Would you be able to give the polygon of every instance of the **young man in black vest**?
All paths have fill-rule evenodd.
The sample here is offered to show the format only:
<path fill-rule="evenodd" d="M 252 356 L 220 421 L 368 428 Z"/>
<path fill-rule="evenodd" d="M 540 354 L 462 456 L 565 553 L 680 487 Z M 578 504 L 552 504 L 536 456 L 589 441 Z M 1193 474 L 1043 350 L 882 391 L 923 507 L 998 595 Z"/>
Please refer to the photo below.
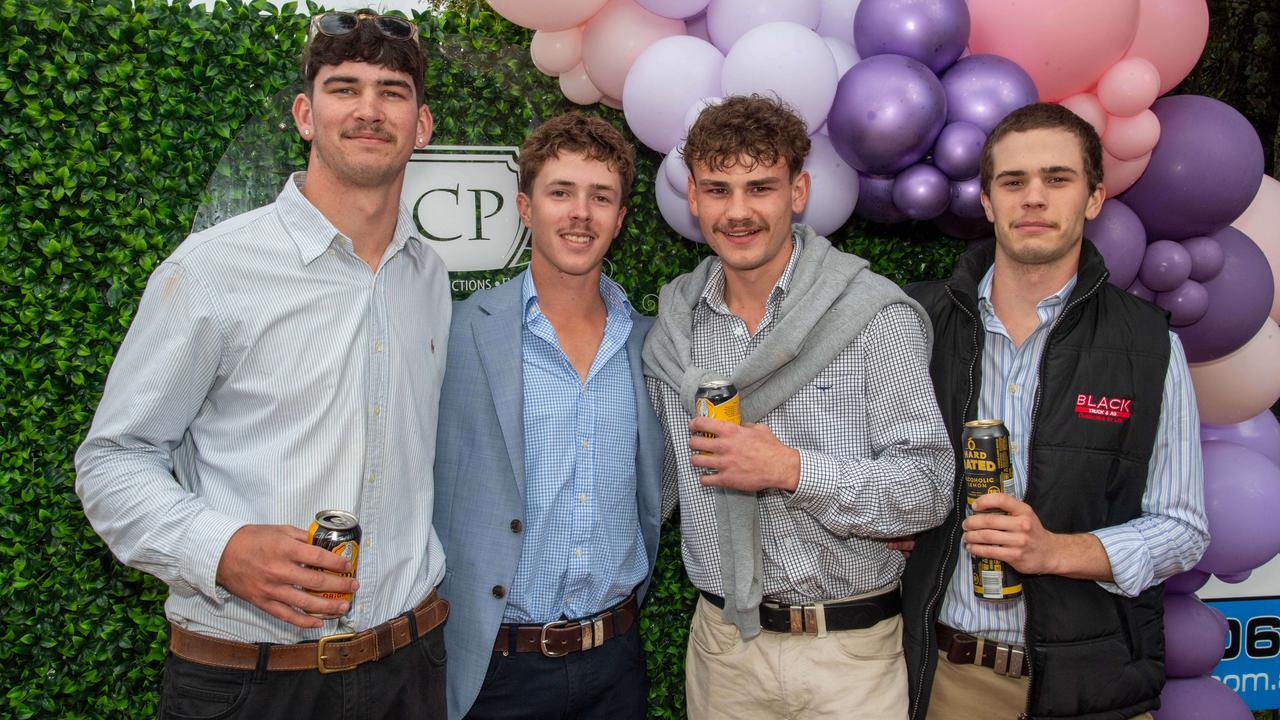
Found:
<path fill-rule="evenodd" d="M 919 537 L 903 580 L 905 643 L 911 683 L 912 718 L 1144 718 L 1157 706 L 1164 679 L 1161 580 L 1196 564 L 1207 541 L 1196 408 L 1183 352 L 1162 311 L 1108 283 L 1104 259 L 1083 236 L 1084 222 L 1096 216 L 1104 199 L 1099 138 L 1091 126 L 1059 105 L 1037 104 L 1014 111 L 993 130 L 983 150 L 981 200 L 995 228 L 995 241 L 978 244 L 961 258 L 951 279 L 914 285 L 908 292 L 926 307 L 936 328 L 931 370 L 938 400 L 959 458 L 959 437 L 966 420 L 998 417 L 1008 426 L 1015 492 L 983 496 L 968 511 L 957 471 L 954 510 L 945 524 Z M 975 597 L 970 557 L 994 558 L 1012 565 L 1024 578 L 1021 598 L 994 602 Z"/>

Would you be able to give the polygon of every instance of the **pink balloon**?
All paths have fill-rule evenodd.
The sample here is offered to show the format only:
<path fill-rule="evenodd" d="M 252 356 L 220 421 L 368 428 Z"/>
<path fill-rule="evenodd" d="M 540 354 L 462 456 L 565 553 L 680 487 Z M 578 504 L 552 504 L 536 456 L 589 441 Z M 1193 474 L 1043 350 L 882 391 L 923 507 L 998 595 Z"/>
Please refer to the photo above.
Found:
<path fill-rule="evenodd" d="M 1105 73 L 1099 81 L 1096 91 L 1097 96 L 1102 105 L 1112 116 L 1131 117 L 1149 108 L 1158 96 L 1160 78 L 1157 69 L 1151 62 L 1139 57 L 1129 57 L 1119 62 Z"/>
<path fill-rule="evenodd" d="M 1103 154 L 1104 186 L 1108 197 L 1114 197 L 1131 187 L 1144 173 L 1151 157 L 1150 152 L 1134 160 L 1125 161 L 1117 159 L 1104 149 Z"/>
<path fill-rule="evenodd" d="M 1108 114 L 1096 95 L 1089 93 L 1080 93 L 1063 99 L 1059 103 L 1092 125 L 1100 137 L 1105 132 L 1108 118 Z"/>
<path fill-rule="evenodd" d="M 1276 287 L 1280 289 L 1280 181 L 1273 177 L 1264 175 L 1258 192 L 1253 201 L 1240 217 L 1232 223 L 1232 226 L 1244 233 L 1262 250 L 1270 265 Z M 1269 316 L 1280 324 L 1280 292 L 1276 292 Z"/>
<path fill-rule="evenodd" d="M 559 85 L 562 92 L 567 99 L 580 105 L 587 105 L 601 101 L 602 94 L 589 77 L 583 65 L 580 63 L 568 71 L 559 75 Z"/>
<path fill-rule="evenodd" d="M 727 54 L 734 44 L 749 31 L 762 25 L 775 22 L 790 22 L 802 25 L 812 30 L 818 26 L 821 10 L 820 0 L 787 0 L 783 2 L 776 0 L 711 0 L 706 12 L 709 34 L 714 44 Z"/>
<path fill-rule="evenodd" d="M 539 31 L 535 32 L 530 45 L 530 55 L 536 67 L 545 74 L 555 77 L 570 70 L 581 62 L 583 37 L 581 29 L 576 27 L 561 31 Z"/>
<path fill-rule="evenodd" d="M 636 59 L 645 49 L 662 38 L 685 34 L 685 23 L 681 20 L 662 17 L 640 7 L 631 0 L 610 0 L 584 27 L 583 63 L 593 83 L 606 97 L 622 98 L 627 73 Z"/>
<path fill-rule="evenodd" d="M 1091 88 L 1103 73 L 1122 58 L 1132 41 L 1138 25 L 1139 0 L 1072 0 L 1068 2 L 1029 2 L 1025 0 L 968 0 L 971 19 L 969 49 L 973 54 L 990 53 L 1010 59 L 1024 69 L 1034 81 L 1042 101 L 1054 102 Z"/>
<path fill-rule="evenodd" d="M 528 0 L 488 0 L 488 4 L 501 16 L 518 25 L 537 30 L 557 31 L 569 29 L 584 22 L 595 14 L 606 4 L 606 0 L 541 0 L 535 3 Z"/>
<path fill-rule="evenodd" d="M 1201 422 L 1221 425 L 1242 422 L 1271 407 L 1280 397 L 1280 363 L 1275 359 L 1280 358 L 1280 328 L 1274 320 L 1268 318 L 1257 334 L 1242 347 L 1229 355 L 1208 362 L 1191 364 L 1190 371 L 1196 392 L 1196 399 Z"/>
<path fill-rule="evenodd" d="M 1102 143 L 1105 150 L 1119 160 L 1134 160 L 1150 153 L 1159 140 L 1161 126 L 1158 118 L 1149 108 L 1132 117 L 1111 116 L 1108 120 L 1106 132 L 1102 136 Z"/>
<path fill-rule="evenodd" d="M 1139 0 L 1138 27 L 1126 56 L 1145 58 L 1157 68 L 1160 78 L 1158 93 L 1163 95 L 1181 82 L 1196 64 L 1206 44 L 1209 26 L 1209 13 L 1206 0 Z"/>

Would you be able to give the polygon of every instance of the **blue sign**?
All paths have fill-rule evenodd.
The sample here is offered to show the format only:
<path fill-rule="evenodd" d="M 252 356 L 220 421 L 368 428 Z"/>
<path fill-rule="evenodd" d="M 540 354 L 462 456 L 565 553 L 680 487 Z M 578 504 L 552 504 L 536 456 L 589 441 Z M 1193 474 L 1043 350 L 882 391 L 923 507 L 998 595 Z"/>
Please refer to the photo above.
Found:
<path fill-rule="evenodd" d="M 1265 597 L 1222 600 L 1205 600 L 1206 604 L 1220 611 L 1227 619 L 1229 631 L 1224 657 L 1211 674 L 1242 697 L 1252 710 L 1280 708 L 1280 597 Z"/>

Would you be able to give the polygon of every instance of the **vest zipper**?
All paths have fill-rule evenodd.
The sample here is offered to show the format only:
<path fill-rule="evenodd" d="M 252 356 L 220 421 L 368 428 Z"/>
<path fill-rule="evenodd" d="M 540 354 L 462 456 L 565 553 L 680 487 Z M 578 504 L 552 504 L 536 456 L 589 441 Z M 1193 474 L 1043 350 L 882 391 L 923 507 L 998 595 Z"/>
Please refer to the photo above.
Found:
<path fill-rule="evenodd" d="M 1074 307 L 1092 296 L 1107 280 L 1109 272 L 1104 270 L 1097 281 L 1090 289 L 1068 304 L 1058 316 L 1049 330 L 1038 364 L 1036 390 L 1030 422 L 1030 430 L 1027 447 L 1028 473 L 1024 495 L 1024 502 L 1029 498 L 1031 477 L 1030 468 L 1034 452 L 1038 414 L 1043 394 L 1045 361 L 1057 327 Z M 1025 711 L 1019 716 L 1019 720 L 1027 720 L 1031 717 L 1030 712 L 1032 695 L 1035 681 L 1031 651 L 1032 647 L 1028 630 L 1030 625 L 1032 592 L 1024 592 L 1024 646 L 1026 650 L 1028 673 L 1028 685 Z"/>
<path fill-rule="evenodd" d="M 945 546 L 943 560 L 939 568 L 937 585 L 924 609 L 924 639 L 920 675 L 921 680 L 916 690 L 916 697 L 912 705 L 911 720 L 918 720 L 921 696 L 924 688 L 923 678 L 932 654 L 934 625 L 931 619 L 934 614 L 932 610 L 945 590 L 946 570 L 950 561 L 952 552 L 957 544 L 956 535 L 963 521 L 960 508 L 962 486 L 953 480 L 953 508 L 956 508 L 957 521 L 953 523 Z M 946 287 L 947 294 L 956 305 L 970 318 L 973 331 L 973 351 L 969 367 L 968 380 L 968 390 L 961 418 L 967 418 L 973 395 L 975 383 L 974 374 L 978 356 L 978 325 L 975 316 L 953 295 L 950 287 Z"/>

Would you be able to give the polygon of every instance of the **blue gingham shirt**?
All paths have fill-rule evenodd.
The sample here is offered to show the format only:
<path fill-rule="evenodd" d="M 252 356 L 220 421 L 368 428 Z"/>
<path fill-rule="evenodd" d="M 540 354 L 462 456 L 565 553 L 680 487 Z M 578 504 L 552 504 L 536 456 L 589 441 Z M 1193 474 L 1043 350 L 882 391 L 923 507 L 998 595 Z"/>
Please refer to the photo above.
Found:
<path fill-rule="evenodd" d="M 353 245 L 301 194 L 305 173 L 295 173 L 274 202 L 187 238 L 153 273 L 113 365 L 91 428 L 76 456 L 77 488 L 90 522 L 121 562 L 156 576 L 170 585 L 167 618 L 193 632 L 245 642 L 294 643 L 344 630 L 369 628 L 413 607 L 443 578 L 445 555 L 432 525 L 434 456 L 438 405 L 451 312 L 447 273 L 441 259 L 415 234 L 413 217 L 401 206 L 392 239 L 375 272 L 354 252 Z M 280 621 L 216 585 L 216 573 L 227 539 L 245 524 L 286 524 L 306 529 L 317 511 L 334 508 L 355 512 L 364 528 L 357 573 L 360 586 L 348 616 L 308 631 Z"/>
<path fill-rule="evenodd" d="M 1093 531 L 1107 553 L 1115 581 L 1098 583 L 1110 592 L 1131 597 L 1174 574 L 1194 566 L 1208 541 L 1204 504 L 1198 415 L 1184 352 L 1176 334 L 1170 333 L 1171 353 L 1163 391 L 1162 408 L 1140 516 L 1129 522 Z M 1061 313 L 1077 280 L 1074 275 L 1062 289 L 1038 303 L 1039 326 L 1016 348 L 989 301 L 994 269 L 989 269 L 978 287 L 980 316 L 986 331 L 978 409 L 979 417 L 1003 419 L 1010 434 L 1010 450 L 1016 497 L 1022 499 L 1026 493 L 1027 447 L 1040 357 L 1051 328 Z M 970 556 L 962 547 L 958 563 L 947 588 L 939 619 L 945 625 L 1002 642 L 1022 644 L 1025 622 L 1024 601 L 996 602 L 983 601 L 974 596 Z"/>
<path fill-rule="evenodd" d="M 637 509 L 635 463 L 638 435 L 635 389 L 625 347 L 632 327 L 631 308 L 621 287 L 603 275 L 598 286 L 608 314 L 603 338 L 584 383 L 562 350 L 551 322 L 541 311 L 532 274 L 526 271 L 522 280 L 523 307 L 522 354 L 524 404 L 523 419 L 526 462 L 526 521 L 522 549 L 503 618 L 506 623 L 543 623 L 562 618 L 576 619 L 594 614 L 619 603 L 647 576 L 648 563 Z"/>

